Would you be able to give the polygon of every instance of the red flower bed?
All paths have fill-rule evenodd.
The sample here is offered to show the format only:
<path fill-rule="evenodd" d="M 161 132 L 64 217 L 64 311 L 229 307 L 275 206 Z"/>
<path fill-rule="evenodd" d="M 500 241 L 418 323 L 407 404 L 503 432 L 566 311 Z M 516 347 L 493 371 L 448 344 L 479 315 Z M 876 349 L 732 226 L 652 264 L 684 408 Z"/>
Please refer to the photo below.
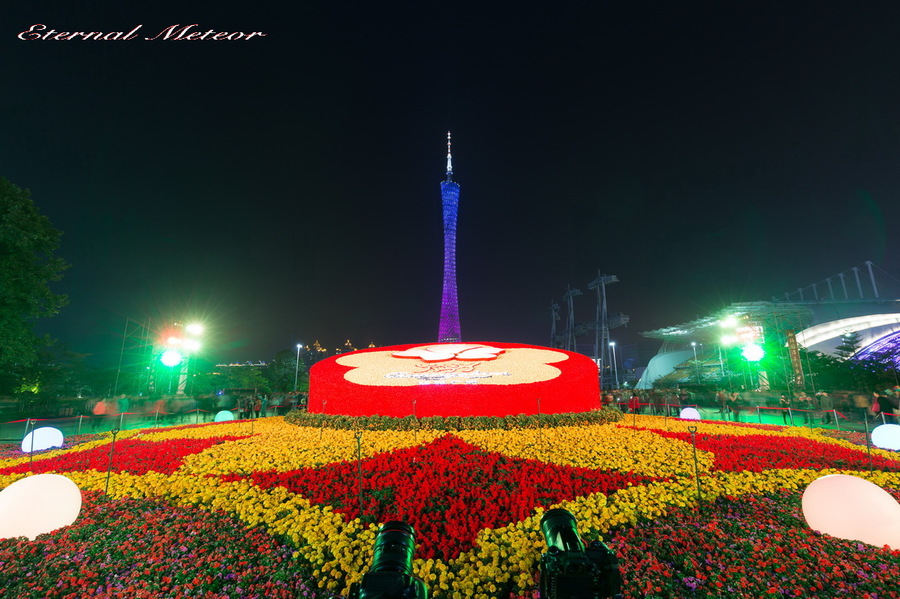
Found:
<path fill-rule="evenodd" d="M 152 499 L 110 499 L 95 491 L 85 491 L 82 513 L 74 524 L 31 541 L 23 539 L 0 539 L 0 596 L 13 598 L 121 598 L 200 597 L 207 599 L 229 599 L 239 597 L 263 597 L 270 599 L 322 598 L 328 594 L 308 588 L 309 572 L 300 570 L 292 556 L 294 548 L 279 541 L 261 529 L 248 527 L 237 519 L 219 512 L 191 511 Z"/>
<path fill-rule="evenodd" d="M 179 468 L 185 456 L 201 452 L 209 447 L 223 442 L 246 438 L 245 436 L 223 436 L 203 439 L 181 439 L 174 441 L 149 442 L 132 438 L 115 442 L 112 464 L 112 470 L 116 472 L 127 472 L 133 474 L 143 474 L 151 470 L 169 475 Z M 31 463 L 27 462 L 5 468 L 0 468 L 0 474 L 81 471 L 90 469 L 105 471 L 109 467 L 110 453 L 110 445 L 103 445 L 86 451 L 67 453 L 52 458 L 38 459 Z"/>
<path fill-rule="evenodd" d="M 715 453 L 714 469 L 729 471 L 745 471 L 761 472 L 765 470 L 781 468 L 810 468 L 815 469 L 830 468 L 869 469 L 869 455 L 864 451 L 820 442 L 802 437 L 784 437 L 765 435 L 732 436 L 726 435 L 710 435 L 697 433 L 696 438 L 696 448 Z M 870 460 L 873 468 L 886 471 L 900 471 L 900 462 L 873 455 Z M 655 434 L 665 437 L 677 439 L 690 443 L 691 437 L 689 433 L 654 430 Z"/>
<path fill-rule="evenodd" d="M 547 506 L 560 501 L 595 492 L 609 493 L 634 484 L 641 484 L 658 479 L 634 474 L 614 473 L 550 464 L 534 460 L 516 459 L 497 453 L 488 452 L 448 434 L 429 444 L 377 455 L 362 461 L 363 481 L 362 506 L 364 518 L 373 521 L 403 520 L 413 525 L 417 533 L 417 557 L 450 559 L 471 548 L 477 532 L 485 528 L 495 528 L 527 517 L 536 506 Z M 359 466 L 353 462 L 341 462 L 318 468 L 309 468 L 286 472 L 258 472 L 249 477 L 255 484 L 265 488 L 280 485 L 317 503 L 330 505 L 350 519 L 360 516 L 359 485 Z M 240 475 L 226 475 L 224 481 L 245 478 Z"/>
<path fill-rule="evenodd" d="M 739 499 L 722 498 L 702 508 L 676 512 L 660 519 L 613 532 L 609 544 L 618 554 L 624 581 L 623 590 L 625 599 L 676 597 L 685 599 L 787 597 L 844 597 L 858 599 L 900 598 L 894 583 L 900 576 L 900 551 L 881 550 L 853 541 L 832 538 L 809 529 L 803 518 L 798 493 L 783 491 L 772 495 L 743 497 Z"/>

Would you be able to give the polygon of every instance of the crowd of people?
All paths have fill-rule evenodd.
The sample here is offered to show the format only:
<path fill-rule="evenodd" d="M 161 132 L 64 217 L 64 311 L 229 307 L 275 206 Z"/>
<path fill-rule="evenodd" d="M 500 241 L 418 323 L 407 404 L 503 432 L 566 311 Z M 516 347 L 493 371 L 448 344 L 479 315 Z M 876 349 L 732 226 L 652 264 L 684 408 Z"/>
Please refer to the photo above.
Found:
<path fill-rule="evenodd" d="M 748 401 L 742 392 L 722 389 L 715 392 L 714 405 L 721 420 L 741 421 L 743 415 L 755 409 L 776 410 L 781 413 L 784 424 L 834 424 L 837 418 L 859 421 L 870 420 L 877 423 L 900 423 L 900 385 L 873 393 L 818 391 L 812 394 L 802 391 L 795 394 L 781 394 L 776 404 L 755 397 L 755 401 Z M 677 416 L 685 406 L 709 403 L 707 398 L 696 398 L 685 390 L 671 389 L 654 389 L 650 390 L 636 390 L 625 393 L 606 393 L 602 395 L 602 404 L 616 407 L 627 413 L 642 413 L 657 415 Z"/>
<path fill-rule="evenodd" d="M 306 405 L 306 393 L 292 393 L 271 395 L 259 393 L 248 393 L 236 395 L 207 395 L 194 397 L 178 396 L 164 396 L 156 398 L 120 396 L 106 399 L 90 399 L 85 406 L 85 415 L 91 416 L 91 430 L 118 428 L 122 428 L 126 418 L 152 419 L 160 424 L 174 424 L 212 421 L 217 413 L 224 410 L 231 411 L 237 419 L 257 418 L 284 414 L 288 411 Z"/>

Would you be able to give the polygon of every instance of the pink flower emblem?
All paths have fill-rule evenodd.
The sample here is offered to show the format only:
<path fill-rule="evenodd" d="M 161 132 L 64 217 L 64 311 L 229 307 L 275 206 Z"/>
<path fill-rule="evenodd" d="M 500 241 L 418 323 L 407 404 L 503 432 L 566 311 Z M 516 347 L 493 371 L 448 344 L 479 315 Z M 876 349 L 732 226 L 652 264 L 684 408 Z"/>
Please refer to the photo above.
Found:
<path fill-rule="evenodd" d="M 434 345 L 422 346 L 403 351 L 392 352 L 392 357 L 421 359 L 426 362 L 448 361 L 453 359 L 460 360 L 493 360 L 506 350 L 482 344 L 436 344 Z"/>

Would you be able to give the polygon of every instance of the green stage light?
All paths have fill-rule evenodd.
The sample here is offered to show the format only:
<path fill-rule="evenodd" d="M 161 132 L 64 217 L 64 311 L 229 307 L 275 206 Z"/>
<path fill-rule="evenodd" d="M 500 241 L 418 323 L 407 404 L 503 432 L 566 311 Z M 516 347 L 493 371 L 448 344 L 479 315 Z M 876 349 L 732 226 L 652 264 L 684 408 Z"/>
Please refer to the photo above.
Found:
<path fill-rule="evenodd" d="M 727 346 L 733 345 L 737 343 L 738 339 L 735 335 L 723 335 L 720 341 L 722 345 Z"/>
<path fill-rule="evenodd" d="M 169 367 L 173 367 L 181 363 L 183 357 L 181 353 L 176 350 L 170 349 L 162 353 L 160 357 L 160 362 L 164 365 Z"/>
<path fill-rule="evenodd" d="M 756 344 L 751 344 L 742 348 L 742 356 L 750 362 L 758 362 L 763 358 L 765 353 L 762 347 Z"/>

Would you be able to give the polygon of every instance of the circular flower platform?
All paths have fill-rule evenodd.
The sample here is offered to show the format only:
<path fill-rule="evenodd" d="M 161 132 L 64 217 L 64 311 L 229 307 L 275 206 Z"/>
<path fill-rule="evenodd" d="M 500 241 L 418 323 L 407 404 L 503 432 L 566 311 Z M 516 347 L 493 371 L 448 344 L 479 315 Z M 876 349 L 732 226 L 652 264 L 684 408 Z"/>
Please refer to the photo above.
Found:
<path fill-rule="evenodd" d="M 585 412 L 600 407 L 598 368 L 592 360 L 583 355 L 558 349 L 507 343 L 475 343 L 402 345 L 363 350 L 329 358 L 315 364 L 310 371 L 309 412 L 354 416 L 505 416 Z"/>

